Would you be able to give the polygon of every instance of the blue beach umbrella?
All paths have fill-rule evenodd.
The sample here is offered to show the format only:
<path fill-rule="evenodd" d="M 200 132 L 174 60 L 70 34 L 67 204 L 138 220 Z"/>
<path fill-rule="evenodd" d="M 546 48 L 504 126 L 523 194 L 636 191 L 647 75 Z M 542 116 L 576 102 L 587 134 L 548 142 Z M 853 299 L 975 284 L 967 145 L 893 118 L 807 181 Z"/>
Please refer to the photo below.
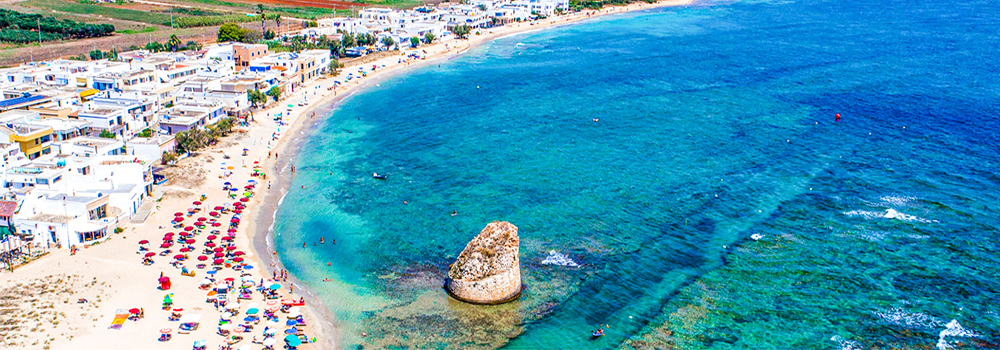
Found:
<path fill-rule="evenodd" d="M 288 345 L 293 347 L 298 346 L 302 344 L 301 340 L 296 336 L 294 335 L 288 335 L 285 337 L 285 341 L 289 344 Z"/>
<path fill-rule="evenodd" d="M 205 340 L 198 340 L 194 342 L 193 346 L 196 347 L 200 347 L 207 346 L 207 341 Z"/>
<path fill-rule="evenodd" d="M 286 322 L 286 326 L 294 326 L 298 324 L 299 323 L 295 320 L 287 320 Z"/>
<path fill-rule="evenodd" d="M 257 308 L 249 308 L 246 313 L 250 315 L 251 315 L 255 314 L 259 312 L 259 309 Z"/>
<path fill-rule="evenodd" d="M 271 290 L 276 290 L 281 288 L 280 284 L 274 283 L 275 284 L 271 284 L 268 288 Z"/>
<path fill-rule="evenodd" d="M 286 329 L 285 332 L 287 334 L 294 334 L 298 332 L 299 331 L 295 328 L 288 328 L 290 329 Z"/>

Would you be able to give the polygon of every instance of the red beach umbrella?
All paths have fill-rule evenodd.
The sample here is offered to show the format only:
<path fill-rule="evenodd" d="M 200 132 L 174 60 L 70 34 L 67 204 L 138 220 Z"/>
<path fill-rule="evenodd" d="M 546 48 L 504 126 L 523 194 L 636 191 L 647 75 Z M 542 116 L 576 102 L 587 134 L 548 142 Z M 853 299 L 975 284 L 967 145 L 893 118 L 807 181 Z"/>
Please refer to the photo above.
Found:
<path fill-rule="evenodd" d="M 218 248 L 214 248 L 213 251 L 217 253 L 221 252 L 225 249 L 221 247 L 216 247 Z"/>
<path fill-rule="evenodd" d="M 140 309 L 136 308 L 132 308 L 128 310 L 130 314 L 138 314 L 140 311 Z"/>
<path fill-rule="evenodd" d="M 143 256 L 147 258 L 148 258 L 156 255 L 154 254 L 156 253 L 150 252 L 147 253 Z"/>
<path fill-rule="evenodd" d="M 137 243 L 142 244 L 148 244 L 149 242 L 150 241 L 143 239 L 145 240 L 141 240 Z"/>
<path fill-rule="evenodd" d="M 235 208 L 234 213 L 239 214 L 241 214 L 243 211 L 240 209 L 236 209 Z"/>
<path fill-rule="evenodd" d="M 182 253 L 188 252 L 191 250 L 188 248 L 184 247 L 178 250 Z"/>
<path fill-rule="evenodd" d="M 174 212 L 174 216 L 182 216 L 185 214 L 181 212 L 176 212 L 175 214 Z"/>
<path fill-rule="evenodd" d="M 225 249 L 228 251 L 232 251 L 236 250 L 236 247 L 234 246 L 229 246 Z"/>
<path fill-rule="evenodd" d="M 225 261 L 222 259 L 216 259 L 212 262 L 215 264 L 221 264 Z"/>
<path fill-rule="evenodd" d="M 233 238 L 231 236 L 227 236 L 222 238 L 223 241 L 231 241 Z"/>
<path fill-rule="evenodd" d="M 182 216 L 175 216 L 175 218 L 171 221 L 176 222 L 182 222 L 184 221 L 184 217 Z"/>
<path fill-rule="evenodd" d="M 233 218 L 232 220 L 231 218 L 231 223 L 239 223 L 240 221 L 240 219 L 238 218 Z"/>
<path fill-rule="evenodd" d="M 204 255 L 199 255 L 201 256 L 198 256 L 197 260 L 201 261 L 205 261 L 209 258 L 208 257 Z"/>
<path fill-rule="evenodd" d="M 188 226 L 184 228 L 184 231 L 190 231 L 194 230 L 194 227 L 190 226 Z"/>
<path fill-rule="evenodd" d="M 214 210 L 219 211 L 224 210 L 224 207 L 220 206 L 216 206 L 215 208 L 214 206 Z"/>
<path fill-rule="evenodd" d="M 221 258 L 225 255 L 222 253 L 215 253 L 214 256 L 216 258 Z"/>
<path fill-rule="evenodd" d="M 227 278 L 223 281 L 230 282 L 231 282 L 235 280 L 234 278 L 230 277 L 231 278 Z"/>
<path fill-rule="evenodd" d="M 185 256 L 182 254 L 178 254 L 174 256 L 174 259 L 183 259 Z"/>
<path fill-rule="evenodd" d="M 208 215 L 213 216 L 219 216 L 219 213 L 216 211 L 212 211 L 208 213 L 210 214 Z"/>
<path fill-rule="evenodd" d="M 235 233 L 237 230 L 233 228 L 230 229 L 229 228 L 227 232 L 231 234 Z"/>
<path fill-rule="evenodd" d="M 218 222 L 214 222 L 210 225 L 214 227 L 218 227 L 222 226 L 222 224 Z"/>
<path fill-rule="evenodd" d="M 242 251 L 236 251 L 232 253 L 233 255 L 238 256 L 244 255 L 244 252 Z"/>
<path fill-rule="evenodd" d="M 204 245 L 210 248 L 215 246 L 215 243 L 213 242 L 208 242 Z"/>
<path fill-rule="evenodd" d="M 160 248 L 168 248 L 172 245 L 169 243 L 165 243 L 161 244 Z"/>
<path fill-rule="evenodd" d="M 162 328 L 164 329 L 160 329 L 160 333 L 167 334 L 172 332 L 172 329 L 168 328 Z"/>
<path fill-rule="evenodd" d="M 200 205 L 203 204 L 199 201 L 195 201 L 194 200 L 193 205 Z"/>
<path fill-rule="evenodd" d="M 240 198 L 240 202 L 248 202 L 249 200 L 249 198 L 243 197 L 244 198 Z"/>
<path fill-rule="evenodd" d="M 175 234 L 172 232 L 168 232 L 164 234 L 165 237 L 172 236 Z"/>
<path fill-rule="evenodd" d="M 184 242 L 187 244 L 194 244 L 195 242 L 195 240 L 193 239 L 186 239 Z"/>
<path fill-rule="evenodd" d="M 234 262 L 242 262 L 244 259 L 241 257 L 236 257 L 232 259 Z"/>
<path fill-rule="evenodd" d="M 207 238 L 209 240 L 213 240 L 217 238 L 217 236 L 213 234 L 214 235 L 208 235 Z"/>
<path fill-rule="evenodd" d="M 200 217 L 196 219 L 200 222 L 207 221 L 207 218 L 203 217 Z"/>

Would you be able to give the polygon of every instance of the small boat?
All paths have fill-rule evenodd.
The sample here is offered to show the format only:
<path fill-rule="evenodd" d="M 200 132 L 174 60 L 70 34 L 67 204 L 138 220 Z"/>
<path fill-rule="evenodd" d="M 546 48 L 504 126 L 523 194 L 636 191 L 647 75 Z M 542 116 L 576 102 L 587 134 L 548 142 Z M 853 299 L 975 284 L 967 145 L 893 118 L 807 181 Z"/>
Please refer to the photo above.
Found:
<path fill-rule="evenodd" d="M 592 337 L 595 338 L 601 337 L 604 336 L 604 332 L 603 329 L 600 329 L 592 333 Z"/>
<path fill-rule="evenodd" d="M 373 178 L 378 179 L 386 179 L 386 175 L 380 175 L 376 173 L 373 173 Z"/>

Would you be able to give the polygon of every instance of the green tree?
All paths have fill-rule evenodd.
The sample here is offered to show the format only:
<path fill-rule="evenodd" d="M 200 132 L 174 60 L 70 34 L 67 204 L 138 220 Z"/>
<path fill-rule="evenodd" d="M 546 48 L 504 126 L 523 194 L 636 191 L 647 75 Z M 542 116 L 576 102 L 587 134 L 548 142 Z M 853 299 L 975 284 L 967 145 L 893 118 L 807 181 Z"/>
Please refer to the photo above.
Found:
<path fill-rule="evenodd" d="M 148 138 L 152 136 L 153 134 L 152 130 L 148 128 L 146 128 L 142 130 L 142 131 L 139 135 L 139 137 Z"/>
<path fill-rule="evenodd" d="M 340 41 L 331 41 L 328 46 L 330 51 L 331 56 L 338 58 L 342 56 L 343 52 L 343 47 Z"/>
<path fill-rule="evenodd" d="M 105 53 L 99 50 L 92 50 L 89 54 L 91 60 L 97 60 L 105 58 Z"/>
<path fill-rule="evenodd" d="M 102 130 L 99 135 L 99 137 L 104 138 L 108 138 L 112 139 L 116 138 L 115 134 L 114 134 L 107 130 Z"/>
<path fill-rule="evenodd" d="M 182 41 L 175 35 L 177 34 L 172 34 L 169 39 L 167 45 L 170 49 L 172 52 L 176 52 L 180 47 L 181 49 Z"/>
<path fill-rule="evenodd" d="M 420 39 L 417 37 L 411 37 L 410 39 L 410 43 L 411 47 L 415 48 L 419 46 L 420 42 Z"/>
<path fill-rule="evenodd" d="M 242 40 L 245 34 L 245 30 L 238 25 L 234 23 L 226 23 L 221 25 L 218 31 L 217 38 L 219 42 L 240 41 Z"/>
<path fill-rule="evenodd" d="M 152 52 L 159 52 L 164 50 L 164 48 L 162 44 L 158 42 L 154 41 L 155 42 L 148 43 L 144 48 Z"/>
<path fill-rule="evenodd" d="M 177 160 L 177 154 L 172 152 L 168 152 L 164 151 L 161 157 L 161 162 L 163 165 L 167 165 L 175 163 Z"/>
<path fill-rule="evenodd" d="M 432 43 L 435 38 L 434 34 L 430 32 L 426 32 L 424 36 L 424 41 L 429 44 Z"/>
<path fill-rule="evenodd" d="M 395 42 L 393 38 L 389 36 L 385 36 L 381 41 L 382 44 L 387 48 L 388 48 L 395 44 Z"/>
<path fill-rule="evenodd" d="M 331 62 L 329 63 L 327 73 L 332 76 L 333 75 L 337 75 L 339 71 L 339 62 L 335 59 L 331 59 Z"/>
<path fill-rule="evenodd" d="M 271 89 L 267 91 L 266 95 L 271 97 L 276 101 L 280 100 L 281 94 L 281 90 L 277 87 L 272 87 Z"/>
<path fill-rule="evenodd" d="M 232 130 L 233 124 L 231 118 L 223 118 L 216 123 L 215 128 L 224 136 L 228 134 Z"/>
<path fill-rule="evenodd" d="M 280 14 L 275 14 L 274 16 L 274 20 L 276 24 L 278 34 L 281 30 L 281 18 Z"/>
<path fill-rule="evenodd" d="M 257 4 L 257 12 L 260 16 L 261 18 L 262 30 L 262 36 L 266 38 L 267 37 L 266 22 L 266 16 L 264 10 L 264 6 L 261 4 Z M 272 37 L 273 39 L 273 35 L 272 33 Z"/>
<path fill-rule="evenodd" d="M 197 41 L 188 41 L 185 46 L 187 50 L 196 51 L 203 49 L 201 44 L 196 42 Z"/>
<path fill-rule="evenodd" d="M 467 25 L 463 24 L 462 25 L 454 26 L 451 30 L 457 37 L 464 40 L 471 31 L 471 27 Z"/>
<path fill-rule="evenodd" d="M 248 99 L 252 106 L 256 107 L 259 105 L 264 105 L 267 101 L 267 95 L 256 89 L 248 89 L 247 91 L 248 95 Z"/>
<path fill-rule="evenodd" d="M 342 47 L 345 49 L 351 48 L 355 46 L 356 46 L 355 38 L 353 34 L 351 33 L 344 33 L 341 42 Z"/>

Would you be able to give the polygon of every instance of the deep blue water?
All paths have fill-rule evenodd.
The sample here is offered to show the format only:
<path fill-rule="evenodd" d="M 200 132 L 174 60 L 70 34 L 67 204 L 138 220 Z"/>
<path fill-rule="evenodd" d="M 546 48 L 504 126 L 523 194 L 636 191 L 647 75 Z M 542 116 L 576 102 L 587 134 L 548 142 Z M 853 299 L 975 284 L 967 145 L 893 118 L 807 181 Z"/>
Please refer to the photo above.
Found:
<path fill-rule="evenodd" d="M 567 349 L 603 348 L 722 349 L 1000 348 L 998 225 L 1000 221 L 1000 127 L 997 123 L 1000 98 L 1000 3 L 987 1 L 800 1 L 703 1 L 690 6 L 608 16 L 573 25 L 499 39 L 456 58 L 384 80 L 345 100 L 302 146 L 292 189 L 277 213 L 276 242 L 283 261 L 325 301 L 336 316 L 343 347 Z M 500 306 L 471 306 L 450 300 L 440 287 L 448 267 L 468 241 L 492 220 L 508 220 L 519 227 L 523 278 L 527 287 L 520 301 Z M 553 251 L 574 261 L 579 267 L 542 264 Z M 608 336 L 592 341 L 590 331 L 606 323 Z M 386 181 L 371 179 L 372 172 L 389 174 Z"/>

